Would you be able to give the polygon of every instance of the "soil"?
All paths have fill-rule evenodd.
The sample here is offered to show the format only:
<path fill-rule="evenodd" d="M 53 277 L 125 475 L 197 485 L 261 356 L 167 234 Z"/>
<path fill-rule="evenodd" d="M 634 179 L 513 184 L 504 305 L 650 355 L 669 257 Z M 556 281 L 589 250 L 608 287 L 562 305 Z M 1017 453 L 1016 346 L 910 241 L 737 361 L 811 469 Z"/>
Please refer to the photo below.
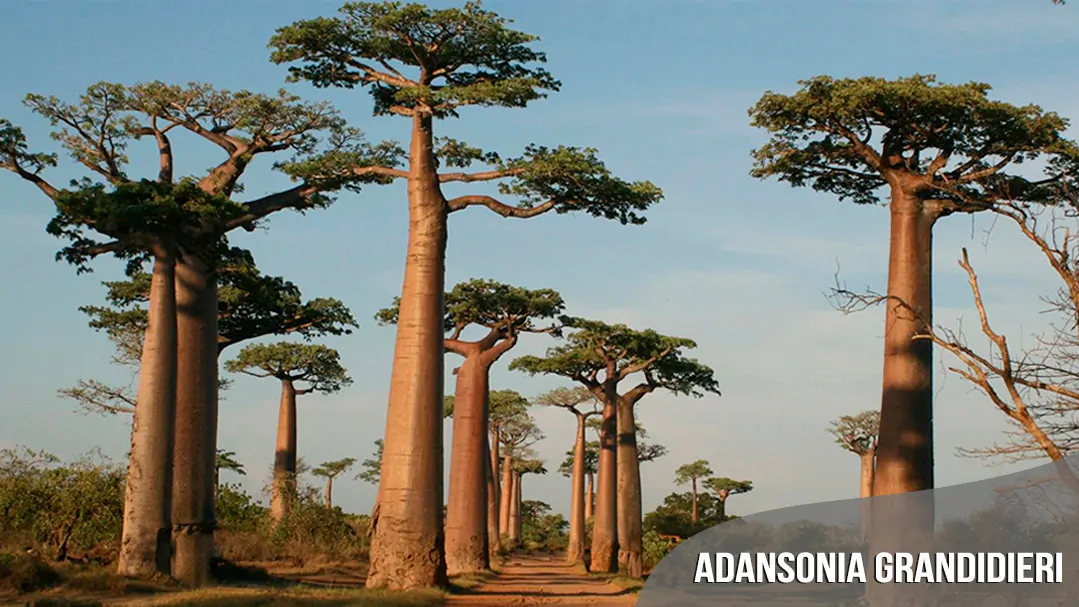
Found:
<path fill-rule="evenodd" d="M 601 578 L 591 576 L 578 568 L 565 565 L 562 555 L 522 555 L 509 555 L 498 575 L 465 593 L 450 596 L 446 604 L 450 607 L 510 607 L 540 605 L 608 605 L 631 606 L 636 604 L 636 595 L 625 589 Z"/>

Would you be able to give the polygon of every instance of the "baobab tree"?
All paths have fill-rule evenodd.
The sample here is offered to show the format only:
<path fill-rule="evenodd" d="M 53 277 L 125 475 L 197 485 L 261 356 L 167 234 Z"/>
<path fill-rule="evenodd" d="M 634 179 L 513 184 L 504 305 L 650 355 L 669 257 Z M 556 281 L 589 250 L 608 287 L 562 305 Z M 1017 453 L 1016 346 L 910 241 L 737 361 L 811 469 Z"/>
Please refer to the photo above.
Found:
<path fill-rule="evenodd" d="M 225 366 L 226 370 L 261 378 L 274 378 L 280 382 L 282 389 L 280 401 L 273 469 L 270 510 L 271 521 L 277 525 L 288 516 L 296 492 L 297 428 L 297 397 L 316 392 L 326 394 L 334 393 L 351 384 L 351 379 L 342 365 L 337 351 L 324 345 L 280 342 L 271 344 L 254 344 L 244 347 L 235 359 L 228 361 Z"/>
<path fill-rule="evenodd" d="M 462 364 L 453 371 L 457 378 L 454 398 L 453 441 L 451 452 L 445 540 L 447 572 L 452 576 L 490 569 L 489 542 L 487 537 L 488 473 L 490 458 L 488 437 L 489 399 L 489 375 L 491 367 L 518 342 L 521 333 L 550 333 L 557 330 L 557 325 L 549 323 L 539 327 L 536 322 L 553 319 L 560 314 L 564 306 L 561 296 L 551 289 L 533 290 L 481 279 L 473 279 L 458 284 L 445 295 L 445 327 L 444 350 L 464 357 Z M 400 309 L 400 298 L 396 298 L 393 306 L 379 311 L 376 317 L 380 324 L 396 324 Z M 472 326 L 485 331 L 481 338 L 470 341 L 462 337 Z"/>
<path fill-rule="evenodd" d="M 838 79 L 824 75 L 800 82 L 801 88 L 791 96 L 768 91 L 750 111 L 753 125 L 769 131 L 772 139 L 754 153 L 753 177 L 774 177 L 795 187 L 808 185 L 858 204 L 888 204 L 891 218 L 882 400 L 875 487 L 876 496 L 933 489 L 933 342 L 916 338 L 932 327 L 932 229 L 937 221 L 952 214 L 981 212 L 1005 200 L 1050 204 L 1060 201 L 1060 188 L 1047 187 L 1065 177 L 1054 169 L 1057 160 L 1075 148 L 1063 136 L 1067 121 L 1034 105 L 1019 107 L 989 98 L 990 85 L 974 82 L 958 85 L 942 84 L 929 74 L 890 80 L 869 77 Z M 1017 171 L 1034 159 L 1048 162 L 1045 178 L 1030 177 Z M 921 530 L 933 529 L 931 510 L 918 515 Z"/>
<path fill-rule="evenodd" d="M 725 477 L 711 477 L 703 481 L 702 486 L 715 495 L 717 502 L 716 507 L 717 517 L 721 522 L 726 520 L 727 516 L 726 511 L 726 501 L 730 496 L 749 492 L 753 489 L 752 481 L 736 480 Z"/>
<path fill-rule="evenodd" d="M 643 397 L 660 388 L 677 394 L 701 397 L 707 393 L 720 394 L 712 369 L 684 355 L 684 351 L 696 347 L 696 343 L 689 339 L 662 335 L 652 330 L 635 330 L 621 324 L 609 325 L 601 322 L 576 318 L 565 318 L 562 325 L 571 330 L 565 345 L 548 348 L 545 357 L 525 356 L 515 360 L 509 367 L 531 374 L 552 374 L 568 378 L 586 387 L 603 405 L 597 500 L 594 516 L 591 569 L 600 572 L 616 572 L 621 562 L 631 577 L 643 576 L 641 491 L 634 408 Z M 643 376 L 638 384 L 624 393 L 619 394 L 619 383 L 636 374 Z"/>
<path fill-rule="evenodd" d="M 558 388 L 532 399 L 535 404 L 561 408 L 573 414 L 576 421 L 576 429 L 574 447 L 570 454 L 572 461 L 572 492 L 571 511 L 567 552 L 567 562 L 573 564 L 581 563 L 584 559 L 584 544 L 586 536 L 585 507 L 586 425 L 587 420 L 593 416 L 601 414 L 600 403 L 587 388 L 581 386 L 574 388 Z M 589 404 L 591 408 L 582 408 Z"/>
<path fill-rule="evenodd" d="M 361 472 L 355 478 L 371 484 L 379 484 L 383 449 L 383 440 L 378 438 L 375 442 L 376 450 L 372 457 L 361 462 Z"/>
<path fill-rule="evenodd" d="M 875 461 L 879 432 L 880 411 L 873 410 L 863 412 L 853 416 L 842 416 L 831 424 L 829 431 L 842 448 L 859 456 L 861 462 L 860 471 L 860 498 L 871 498 L 874 494 Z M 861 529 L 863 538 L 868 538 L 870 529 L 871 503 L 866 499 L 861 506 Z"/>
<path fill-rule="evenodd" d="M 508 535 L 513 526 L 510 520 L 512 506 L 517 495 L 512 485 L 514 478 L 515 462 L 525 460 L 531 457 L 530 447 L 545 437 L 532 416 L 522 409 L 518 414 L 505 418 L 498 428 L 498 439 L 502 461 L 500 467 L 502 482 L 499 523 L 500 523 L 499 535 Z"/>
<path fill-rule="evenodd" d="M 565 477 L 573 479 L 574 468 L 577 461 L 582 461 L 583 474 L 585 479 L 585 490 L 583 516 L 586 522 L 593 517 L 594 499 L 594 482 L 598 464 L 599 441 L 587 441 L 585 445 L 583 458 L 578 458 L 574 449 L 567 450 L 565 459 L 559 467 L 559 472 Z"/>
<path fill-rule="evenodd" d="M 674 483 L 680 486 L 688 484 L 691 486 L 692 500 L 691 523 L 696 524 L 699 519 L 699 505 L 698 501 L 699 493 L 698 482 L 702 479 L 710 477 L 714 474 L 708 461 L 702 459 L 683 465 L 676 469 Z"/>
<path fill-rule="evenodd" d="M 547 472 L 543 461 L 535 459 L 535 454 L 530 450 L 521 453 L 519 457 L 513 459 L 511 477 L 511 489 L 507 492 L 511 494 L 508 530 L 508 536 L 512 546 L 520 545 L 522 534 L 522 526 L 523 520 L 522 513 L 523 477 L 528 474 L 546 474 Z"/>
<path fill-rule="evenodd" d="M 70 243 L 57 255 L 85 271 L 91 258 L 110 252 L 128 261 L 132 273 L 145 261 L 153 262 L 148 323 L 143 347 L 134 433 L 126 489 L 123 539 L 117 568 L 125 575 L 146 575 L 167 571 L 169 531 L 176 530 L 172 575 L 189 586 L 208 582 L 214 515 L 213 463 L 216 453 L 217 369 L 217 282 L 214 269 L 227 244 L 226 233 L 237 228 L 253 229 L 260 220 L 281 210 L 324 207 L 333 200 L 325 193 L 379 179 L 359 167 L 381 164 L 401 151 L 396 145 L 370 146 L 325 103 L 307 103 L 284 91 L 274 95 L 218 89 L 206 84 L 171 85 L 154 81 L 130 86 L 103 82 L 92 85 L 76 104 L 31 93 L 24 103 L 58 127 L 53 136 L 92 177 L 74 181 L 68 189 L 56 188 L 42 173 L 57 162 L 55 154 L 31 152 L 22 130 L 0 119 L 0 165 L 36 187 L 54 203 L 57 213 L 46 230 Z M 245 171 L 257 157 L 290 150 L 297 155 L 278 166 L 301 182 L 293 187 L 245 203 L 233 200 Z M 175 153 L 170 134 L 176 128 L 218 146 L 225 158 L 203 175 L 175 177 Z M 127 144 L 142 137 L 153 138 L 159 169 L 153 179 L 136 179 L 128 175 Z M 328 145 L 319 146 L 319 134 Z"/>
<path fill-rule="evenodd" d="M 342 459 L 324 462 L 311 470 L 312 474 L 326 479 L 325 496 L 325 506 L 327 510 L 332 510 L 333 506 L 332 497 L 334 479 L 348 470 L 355 464 L 356 458 L 342 458 Z"/>
<path fill-rule="evenodd" d="M 227 470 L 235 472 L 242 476 L 246 476 L 245 468 L 241 462 L 235 460 L 235 452 L 218 449 L 214 467 L 214 481 L 216 489 L 220 487 L 220 474 L 221 470 Z"/>
<path fill-rule="evenodd" d="M 368 587 L 410 588 L 437 585 L 446 582 L 445 561 L 427 555 L 443 553 L 442 517 L 434 505 L 443 503 L 441 477 L 443 361 L 443 308 L 445 252 L 449 214 L 472 207 L 484 207 L 504 217 L 529 218 L 549 212 L 581 212 L 627 224 L 643 224 L 642 212 L 662 198 L 662 191 L 650 182 L 629 182 L 614 176 L 590 148 L 528 146 L 521 157 L 508 159 L 452 139 L 435 137 L 435 119 L 456 118 L 461 107 L 523 107 L 561 86 L 541 65 L 547 58 L 529 46 L 537 37 L 509 28 L 509 21 L 471 1 L 460 8 L 433 9 L 421 4 L 354 2 L 343 5 L 338 17 L 303 20 L 277 30 L 270 42 L 273 63 L 290 64 L 290 80 L 306 80 L 318 87 L 370 87 L 376 115 L 402 116 L 411 122 L 406 168 L 387 166 L 382 174 L 408 182 L 409 236 L 387 416 L 381 512 L 372 543 Z M 517 204 L 486 194 L 467 194 L 447 199 L 442 184 L 498 181 L 501 195 L 518 197 Z M 473 172 L 464 171 L 476 164 L 487 166 Z"/>

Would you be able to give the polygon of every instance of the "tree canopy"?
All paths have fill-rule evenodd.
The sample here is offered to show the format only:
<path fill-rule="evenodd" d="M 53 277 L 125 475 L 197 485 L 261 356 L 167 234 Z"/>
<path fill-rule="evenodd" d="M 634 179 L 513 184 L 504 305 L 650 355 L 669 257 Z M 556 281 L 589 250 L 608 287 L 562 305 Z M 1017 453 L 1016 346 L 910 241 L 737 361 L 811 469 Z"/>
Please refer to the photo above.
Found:
<path fill-rule="evenodd" d="M 674 481 L 676 485 L 683 485 L 690 484 L 697 480 L 709 477 L 714 474 L 708 461 L 702 459 L 679 466 L 675 472 L 675 477 Z"/>
<path fill-rule="evenodd" d="M 589 390 L 582 386 L 575 387 L 560 387 L 531 399 L 535 404 L 539 405 L 566 409 L 588 418 L 601 413 L 601 404 Z"/>
<path fill-rule="evenodd" d="M 598 471 L 599 441 L 589 441 L 585 443 L 584 458 L 584 474 L 596 474 Z M 572 478 L 573 467 L 575 460 L 575 453 L 573 449 L 566 451 L 566 457 L 560 465 L 558 470 L 561 475 L 567 478 Z"/>
<path fill-rule="evenodd" d="M 902 183 L 936 205 L 940 214 L 977 211 L 1002 200 L 1048 203 L 1058 202 L 1075 183 L 1079 148 L 1064 136 L 1068 121 L 1035 105 L 1017 106 L 989 98 L 990 85 L 977 82 L 956 85 L 938 83 L 933 75 L 917 75 L 893 80 L 871 77 L 837 79 L 825 75 L 798 82 L 802 88 L 790 95 L 767 91 L 750 111 L 752 125 L 767 130 L 772 138 L 754 153 L 753 177 L 775 177 L 796 186 L 806 186 L 861 204 L 882 203 L 880 191 L 888 183 Z M 1012 169 L 1037 158 L 1046 163 L 1043 177 L 1033 178 Z"/>
<path fill-rule="evenodd" d="M 573 330 L 566 338 L 566 344 L 549 348 L 544 357 L 530 356 L 519 357 L 511 363 L 510 370 L 520 370 L 532 375 L 540 373 L 559 375 L 581 383 L 599 397 L 599 386 L 609 381 L 618 382 L 636 373 L 642 373 L 644 381 L 627 393 L 626 397 L 633 401 L 659 388 L 679 394 L 701 397 L 706 393 L 720 394 L 712 369 L 696 360 L 684 356 L 683 351 L 697 347 L 691 339 L 662 335 L 652 330 L 634 330 L 623 324 L 610 325 L 601 322 L 576 318 L 565 318 L 562 325 Z"/>
<path fill-rule="evenodd" d="M 497 437 L 504 450 L 503 455 L 508 455 L 516 459 L 523 459 L 522 454 L 532 445 L 546 437 L 535 422 L 534 418 L 526 412 L 507 417 L 499 424 L 497 430 Z"/>
<path fill-rule="evenodd" d="M 704 481 L 703 486 L 709 491 L 715 493 L 723 501 L 730 495 L 746 493 L 752 490 L 753 486 L 751 481 L 737 480 L 725 477 L 711 477 Z"/>
<path fill-rule="evenodd" d="M 228 470 L 233 471 L 241 475 L 246 475 L 245 469 L 242 463 L 235 459 L 235 452 L 219 449 L 218 448 L 215 461 L 215 471 Z"/>
<path fill-rule="evenodd" d="M 835 438 L 836 443 L 848 451 L 860 455 L 872 452 L 876 447 L 879 436 L 880 422 L 880 412 L 876 410 L 868 410 L 853 416 L 842 416 L 837 420 L 832 422 L 829 431 Z"/>
<path fill-rule="evenodd" d="M 242 373 L 256 377 L 273 377 L 282 381 L 301 382 L 307 387 L 295 389 L 297 394 L 305 394 L 313 392 L 331 393 L 351 384 L 352 380 L 341 365 L 338 352 L 323 345 L 280 342 L 271 344 L 252 344 L 243 348 L 235 359 L 226 362 L 225 369 L 231 372 Z"/>
<path fill-rule="evenodd" d="M 382 438 L 375 440 L 376 450 L 372 457 L 361 462 L 362 471 L 355 477 L 358 479 L 368 483 L 377 485 L 379 483 L 383 454 L 383 448 L 384 442 Z"/>
<path fill-rule="evenodd" d="M 531 404 L 529 400 L 514 390 L 492 390 L 489 395 L 489 421 L 492 433 L 502 424 L 509 420 L 527 415 L 527 409 Z M 445 396 L 444 401 L 444 417 L 449 418 L 453 416 L 455 401 L 454 396 Z"/>
<path fill-rule="evenodd" d="M 456 117 L 460 108 L 471 106 L 523 107 L 561 86 L 542 66 L 546 55 L 528 46 L 539 38 L 510 28 L 511 21 L 481 8 L 481 2 L 469 2 L 460 8 L 434 9 L 418 3 L 384 2 L 349 2 L 342 6 L 337 17 L 302 20 L 278 29 L 270 41 L 272 62 L 290 65 L 290 81 L 307 81 L 318 87 L 367 87 L 374 101 L 374 114 L 443 118 Z M 439 175 L 440 182 L 500 181 L 499 193 L 519 198 L 519 204 L 509 204 L 488 195 L 466 195 L 447 200 L 448 212 L 481 205 L 503 216 L 527 218 L 552 210 L 557 213 L 580 211 L 626 224 L 643 224 L 646 218 L 638 214 L 662 199 L 662 191 L 649 181 L 628 182 L 614 176 L 591 148 L 527 146 L 521 156 L 507 159 L 451 138 L 436 138 L 436 155 L 441 166 L 462 170 L 480 163 L 488 168 L 472 173 L 452 171 Z M 382 166 L 384 174 L 403 179 L 408 174 L 391 164 Z M 294 176 L 303 177 L 307 171 L 293 171 Z"/>
<path fill-rule="evenodd" d="M 323 462 L 311 470 L 311 474 L 329 479 L 333 479 L 346 471 L 355 464 L 356 458 L 349 457 L 331 461 Z"/>

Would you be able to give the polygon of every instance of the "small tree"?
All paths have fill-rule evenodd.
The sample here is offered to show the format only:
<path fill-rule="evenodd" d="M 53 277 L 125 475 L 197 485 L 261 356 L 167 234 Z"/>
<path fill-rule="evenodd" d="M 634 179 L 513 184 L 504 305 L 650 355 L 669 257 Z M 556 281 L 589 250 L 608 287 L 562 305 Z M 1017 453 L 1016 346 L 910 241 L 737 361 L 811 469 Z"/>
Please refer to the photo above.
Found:
<path fill-rule="evenodd" d="M 551 289 L 532 290 L 487 280 L 473 279 L 457 285 L 445 295 L 445 350 L 464 357 L 461 366 L 454 370 L 457 380 L 454 400 L 453 443 L 451 453 L 445 541 L 447 569 L 451 576 L 489 569 L 489 542 L 482 537 L 487 533 L 487 502 L 489 453 L 488 432 L 489 373 L 492 366 L 517 343 L 521 333 L 546 333 L 556 331 L 556 326 L 538 326 L 536 322 L 556 317 L 563 309 L 562 297 Z M 400 298 L 396 298 L 392 307 L 381 310 L 375 317 L 381 324 L 396 324 L 400 309 Z M 473 326 L 486 332 L 481 338 L 470 341 L 464 339 L 462 334 Z"/>
<path fill-rule="evenodd" d="M 300 21 L 279 29 L 270 41 L 274 63 L 290 63 L 290 79 L 311 81 L 315 86 L 368 87 L 373 97 L 375 114 L 408 118 L 411 132 L 406 170 L 388 165 L 384 174 L 409 181 L 409 239 L 385 436 L 386 466 L 403 466 L 405 471 L 384 474 L 384 482 L 392 479 L 394 502 L 383 505 L 380 517 L 392 519 L 392 524 L 376 527 L 371 552 L 370 587 L 391 586 L 399 588 L 440 585 L 446 581 L 445 560 L 427 557 L 442 552 L 442 518 L 423 504 L 442 503 L 440 457 L 412 455 L 442 448 L 440 414 L 443 384 L 443 295 L 449 214 L 473 207 L 484 207 L 504 217 L 531 218 L 548 212 L 565 213 L 577 211 L 627 224 L 643 224 L 642 212 L 662 198 L 661 190 L 649 182 L 628 182 L 614 176 L 589 148 L 528 146 L 521 158 L 505 159 L 455 140 L 435 137 L 436 120 L 455 118 L 462 107 L 523 107 L 561 86 L 542 66 L 546 56 L 530 47 L 537 37 L 509 28 L 509 21 L 471 1 L 454 8 L 434 9 L 418 3 L 350 2 L 341 7 L 339 17 Z M 486 194 L 467 194 L 447 199 L 442 184 L 500 181 L 500 194 L 520 197 L 518 205 Z M 475 173 L 461 171 L 476 164 L 488 165 Z"/>
<path fill-rule="evenodd" d="M 621 562 L 632 577 L 643 576 L 641 491 L 634 407 L 644 396 L 658 389 L 665 389 L 678 394 L 700 397 L 707 393 L 720 394 L 712 369 L 684 355 L 684 350 L 696 348 L 696 343 L 689 339 L 662 335 L 651 330 L 635 330 L 621 324 L 610 325 L 597 321 L 567 318 L 563 320 L 564 327 L 575 330 L 567 337 L 567 344 L 548 349 L 545 357 L 527 356 L 516 359 L 509 367 L 533 374 L 539 373 L 559 375 L 580 383 L 603 403 L 599 478 L 591 555 L 591 569 L 600 572 L 616 572 Z M 642 375 L 640 383 L 624 393 L 619 394 L 619 383 L 636 374 Z"/>
<path fill-rule="evenodd" d="M 588 418 L 601 414 L 600 403 L 587 388 L 580 386 L 575 388 L 559 388 L 544 394 L 534 399 L 535 404 L 561 408 L 573 414 L 576 420 L 576 430 L 574 447 L 570 454 L 572 473 L 572 496 L 567 553 L 567 562 L 571 564 L 581 563 L 584 559 L 584 546 L 586 530 L 585 503 L 586 425 Z M 581 407 L 589 405 L 590 409 Z"/>
<path fill-rule="evenodd" d="M 378 485 L 379 481 L 382 462 L 383 448 L 383 439 L 375 439 L 376 450 L 372 457 L 361 462 L 361 467 L 363 469 L 355 478 L 371 484 Z"/>
<path fill-rule="evenodd" d="M 324 462 L 310 471 L 313 475 L 326 478 L 325 499 L 325 506 L 327 510 L 333 510 L 332 500 L 333 482 L 336 477 L 350 469 L 356 462 L 356 458 L 345 458 L 337 460 Z"/>
<path fill-rule="evenodd" d="M 836 443 L 846 450 L 859 456 L 861 460 L 861 483 L 860 498 L 866 498 L 874 496 L 874 480 L 875 460 L 879 431 L 880 415 L 879 411 L 866 411 L 853 416 L 842 416 L 837 420 L 832 422 L 829 432 L 834 436 Z"/>
<path fill-rule="evenodd" d="M 297 453 L 297 396 L 318 392 L 326 394 L 336 392 L 352 382 L 341 365 L 337 350 L 320 345 L 281 342 L 272 344 L 253 344 L 245 347 L 236 358 L 226 363 L 226 369 L 231 372 L 241 373 L 261 378 L 271 377 L 280 380 L 282 387 L 275 452 L 270 514 L 274 524 L 280 523 L 288 514 L 296 489 L 295 485 Z"/>
<path fill-rule="evenodd" d="M 1034 105 L 1020 107 L 989 99 L 990 85 L 975 82 L 959 85 L 939 84 L 933 76 L 916 75 L 892 80 L 871 77 L 836 79 L 824 75 L 800 82 L 801 89 L 790 95 L 767 92 L 750 111 L 753 125 L 769 131 L 771 140 L 755 152 L 754 177 L 775 177 L 796 187 L 808 185 L 858 204 L 886 204 L 890 207 L 891 227 L 880 432 L 875 494 L 884 495 L 933 489 L 933 343 L 915 338 L 932 326 L 932 228 L 938 220 L 953 214 L 982 212 L 1005 200 L 1051 204 L 1061 201 L 1063 191 L 1053 186 L 1068 177 L 1056 167 L 1058 160 L 1074 154 L 1074 145 L 1063 137 L 1067 121 Z M 1048 161 L 1046 179 L 1029 178 L 1019 173 L 1019 164 L 1036 159 Z M 925 532 L 933 530 L 932 512 L 924 512 L 917 524 Z"/>
<path fill-rule="evenodd" d="M 691 522 L 695 524 L 699 521 L 698 488 L 698 480 L 709 477 L 714 474 L 707 460 L 698 460 L 694 462 L 680 466 L 675 473 L 675 484 L 680 486 L 688 484 L 691 486 L 692 500 Z"/>
<path fill-rule="evenodd" d="M 713 477 L 705 480 L 703 483 L 704 488 L 712 492 L 718 501 L 716 507 L 717 517 L 721 522 L 727 520 L 726 505 L 727 499 L 732 495 L 747 493 L 753 489 L 752 481 L 736 480 L 725 477 Z"/>
<path fill-rule="evenodd" d="M 225 470 L 232 471 L 242 476 L 246 476 L 246 472 L 243 464 L 236 460 L 234 452 L 218 449 L 214 467 L 214 477 L 215 487 L 220 488 L 220 471 Z"/>

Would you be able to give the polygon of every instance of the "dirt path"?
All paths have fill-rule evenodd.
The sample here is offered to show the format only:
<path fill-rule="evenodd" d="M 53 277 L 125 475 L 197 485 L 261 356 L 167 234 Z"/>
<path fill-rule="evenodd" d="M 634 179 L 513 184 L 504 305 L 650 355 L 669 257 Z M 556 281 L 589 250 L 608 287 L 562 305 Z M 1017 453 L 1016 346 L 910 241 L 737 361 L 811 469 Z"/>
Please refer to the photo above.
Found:
<path fill-rule="evenodd" d="M 615 585 L 588 575 L 564 564 L 561 556 L 510 555 L 498 575 L 466 594 L 450 596 L 447 602 L 447 607 L 509 607 L 539 605 L 608 605 L 631 606 L 636 604 L 636 596 Z"/>

